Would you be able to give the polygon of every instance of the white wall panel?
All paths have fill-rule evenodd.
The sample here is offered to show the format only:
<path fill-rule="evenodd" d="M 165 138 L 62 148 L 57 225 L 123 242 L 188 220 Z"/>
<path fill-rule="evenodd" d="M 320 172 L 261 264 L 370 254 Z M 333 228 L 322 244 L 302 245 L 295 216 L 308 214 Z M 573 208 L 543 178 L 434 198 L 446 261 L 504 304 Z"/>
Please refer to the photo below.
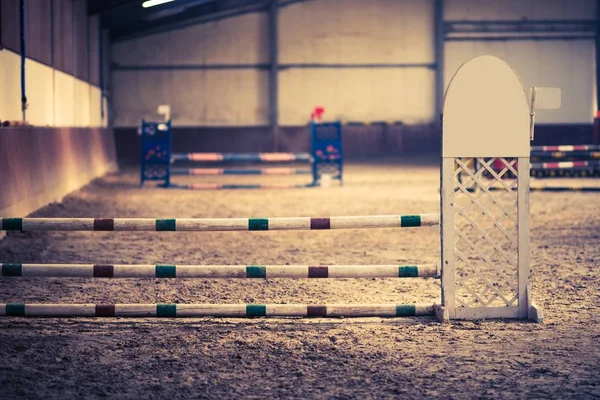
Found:
<path fill-rule="evenodd" d="M 246 15 L 197 25 L 123 42 L 115 43 L 112 47 L 112 62 L 124 65 L 162 65 L 251 64 L 268 62 L 268 27 L 266 13 L 252 13 Z"/>
<path fill-rule="evenodd" d="M 359 121 L 402 121 L 406 123 L 427 123 L 434 120 L 434 70 L 421 69 L 321 69 L 305 70 L 299 69 L 283 71 L 280 75 L 280 124 L 285 125 L 303 125 L 307 123 L 314 106 L 321 106 L 325 108 L 324 120 Z"/>
<path fill-rule="evenodd" d="M 596 0 L 445 0 L 445 20 L 496 20 L 519 19 L 525 18 L 530 19 L 595 19 Z"/>
<path fill-rule="evenodd" d="M 594 56 L 595 52 L 593 41 L 516 41 L 511 42 L 446 42 L 445 77 L 445 87 L 462 63 L 476 56 L 487 54 L 498 56 L 506 61 L 514 68 L 521 78 L 526 88 L 534 86 L 543 86 L 560 87 L 562 91 L 562 107 L 558 110 L 539 110 L 536 114 L 536 122 L 541 123 L 589 123 L 593 121 L 595 69 Z"/>
<path fill-rule="evenodd" d="M 433 0 L 374 0 L 370 1 L 358 0 L 319 0 L 291 5 L 281 9 L 279 25 L 280 29 L 280 63 L 430 63 L 434 61 Z"/>
<path fill-rule="evenodd" d="M 25 65 L 26 71 L 26 93 L 28 101 L 28 107 L 26 115 L 27 121 L 34 126 L 79 127 L 90 127 L 107 126 L 107 118 L 102 122 L 100 106 L 100 89 L 63 72 L 57 71 L 48 66 L 28 58 Z M 3 90 L 0 94 L 0 120 L 22 120 L 21 110 L 20 65 L 21 60 L 20 55 L 7 51 L 0 51 L 0 86 Z"/>
<path fill-rule="evenodd" d="M 90 111 L 89 115 L 90 119 L 90 126 L 95 127 L 100 127 L 104 126 L 103 121 L 101 115 L 101 89 L 95 86 L 91 85 L 89 86 L 90 100 Z"/>
<path fill-rule="evenodd" d="M 57 70 L 54 72 L 55 86 L 54 98 L 55 108 L 55 125 L 62 127 L 71 127 L 75 126 L 75 78 L 72 76 Z"/>
<path fill-rule="evenodd" d="M 54 122 L 54 112 L 53 73 L 53 69 L 47 66 L 33 60 L 27 59 L 25 64 L 26 70 L 26 93 L 28 101 L 28 107 L 26 115 L 27 121 L 32 124 L 38 126 L 53 126 Z"/>
<path fill-rule="evenodd" d="M 74 103 L 75 107 L 74 122 L 74 126 L 79 127 L 86 127 L 90 126 L 91 99 L 90 86 L 87 82 L 82 81 L 78 79 L 74 79 Z"/>
<path fill-rule="evenodd" d="M 1 90 L 0 95 L 0 120 L 21 120 L 22 116 L 21 107 L 20 68 L 20 56 L 7 50 L 4 50 L 0 52 L 0 86 Z"/>
<path fill-rule="evenodd" d="M 177 70 L 173 71 L 113 71 L 115 126 L 137 126 L 142 118 L 153 120 L 158 118 L 156 111 L 159 104 L 170 104 L 174 124 L 181 126 L 221 126 L 225 125 L 240 126 L 266 125 L 268 121 L 268 72 L 255 70 L 198 70 L 186 71 Z"/>

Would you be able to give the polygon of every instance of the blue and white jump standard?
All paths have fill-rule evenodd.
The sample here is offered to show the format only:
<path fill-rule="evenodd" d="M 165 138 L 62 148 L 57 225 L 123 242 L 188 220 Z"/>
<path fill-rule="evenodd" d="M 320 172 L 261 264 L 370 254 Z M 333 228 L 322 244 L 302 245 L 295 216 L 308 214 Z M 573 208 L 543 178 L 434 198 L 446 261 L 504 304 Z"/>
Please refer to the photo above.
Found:
<path fill-rule="evenodd" d="M 176 153 L 171 150 L 172 132 L 171 121 L 161 122 L 148 122 L 143 120 L 141 127 L 141 162 L 140 185 L 143 186 L 145 181 L 161 181 L 160 186 L 168 188 L 203 189 L 274 189 L 315 187 L 320 185 L 323 174 L 329 174 L 331 179 L 343 181 L 342 128 L 341 122 L 310 123 L 311 153 Z M 292 183 L 236 184 L 208 183 L 180 184 L 171 181 L 171 177 L 177 175 L 213 176 L 220 175 L 312 175 L 312 181 L 301 184 Z M 307 168 L 271 167 L 249 169 L 224 167 L 216 168 L 176 168 L 172 165 L 178 162 L 188 162 L 208 164 L 213 163 L 227 164 L 232 163 L 307 163 Z"/>

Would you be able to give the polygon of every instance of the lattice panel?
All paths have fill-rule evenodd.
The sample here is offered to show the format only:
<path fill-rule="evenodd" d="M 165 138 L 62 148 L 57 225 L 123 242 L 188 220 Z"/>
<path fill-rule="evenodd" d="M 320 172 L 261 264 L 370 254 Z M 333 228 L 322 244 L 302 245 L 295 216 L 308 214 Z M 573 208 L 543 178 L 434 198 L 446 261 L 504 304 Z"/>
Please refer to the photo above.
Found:
<path fill-rule="evenodd" d="M 518 236 L 517 179 L 516 159 L 479 158 L 475 159 L 464 159 L 456 158 L 454 171 L 455 193 L 454 203 L 455 237 L 456 293 L 456 307 L 497 307 L 518 305 Z"/>
<path fill-rule="evenodd" d="M 168 172 L 168 167 L 163 165 L 155 164 L 147 164 L 143 171 L 144 179 L 151 180 L 159 180 L 166 179 Z"/>
<path fill-rule="evenodd" d="M 317 175 L 320 179 L 324 174 L 328 174 L 333 178 L 338 178 L 340 175 L 340 167 L 339 163 L 320 163 L 318 164 L 317 165 Z"/>

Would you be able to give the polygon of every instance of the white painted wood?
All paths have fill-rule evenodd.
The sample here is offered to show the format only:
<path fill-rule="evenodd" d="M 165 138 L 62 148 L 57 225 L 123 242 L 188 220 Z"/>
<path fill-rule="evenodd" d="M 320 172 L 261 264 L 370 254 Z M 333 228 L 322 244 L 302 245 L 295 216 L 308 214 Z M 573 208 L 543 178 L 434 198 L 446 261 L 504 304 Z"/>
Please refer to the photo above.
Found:
<path fill-rule="evenodd" d="M 9 50 L 3 49 L 0 53 L 0 86 L 2 90 L 0 97 L 1 120 L 21 120 L 22 116 L 20 98 L 21 98 L 20 79 L 20 55 L 16 54 Z"/>
<path fill-rule="evenodd" d="M 514 319 L 519 318 L 519 306 L 514 306 L 512 307 L 457 307 L 455 316 L 453 319 L 475 320 L 484 319 L 501 319 L 499 318 Z"/>
<path fill-rule="evenodd" d="M 246 304 L 177 304 L 177 316 L 184 317 L 188 316 L 190 317 L 213 316 L 242 317 L 246 316 Z"/>
<path fill-rule="evenodd" d="M 481 56 L 472 59 L 462 65 L 452 79 L 445 94 L 444 111 L 443 157 L 521 157 L 529 156 L 529 104 L 518 76 L 504 60 L 491 56 Z M 512 116 L 507 118 L 502 116 Z"/>
<path fill-rule="evenodd" d="M 94 218 L 24 218 L 22 221 L 22 225 L 23 231 L 37 231 L 41 230 L 50 231 L 89 231 L 93 230 L 94 224 Z"/>
<path fill-rule="evenodd" d="M 22 267 L 22 277 L 74 277 L 89 278 L 93 277 L 93 265 L 85 264 L 68 264 L 57 266 L 58 265 L 38 264 L 24 264 Z"/>
<path fill-rule="evenodd" d="M 435 305 L 434 308 L 435 316 L 437 321 L 441 323 L 449 323 L 450 321 L 449 313 L 447 308 L 441 305 Z"/>
<path fill-rule="evenodd" d="M 303 316 L 307 315 L 307 304 L 269 304 L 266 309 L 266 315 L 269 316 L 291 317 L 298 316 Z"/>
<path fill-rule="evenodd" d="M 152 317 L 156 316 L 156 304 L 115 304 L 115 315 L 123 317 Z"/>
<path fill-rule="evenodd" d="M 530 269 L 530 166 L 530 161 L 529 157 L 520 157 L 518 160 L 518 186 L 517 190 L 518 200 L 518 221 L 517 225 L 518 245 L 518 284 L 519 318 L 527 318 L 530 306 L 529 301 L 529 297 L 527 293 L 529 285 Z"/>
<path fill-rule="evenodd" d="M 531 289 L 529 286 L 527 289 L 527 295 L 528 299 L 527 301 L 529 305 L 528 314 L 527 318 L 537 323 L 544 323 L 544 319 L 543 312 L 542 308 L 540 307 L 532 301 Z"/>
<path fill-rule="evenodd" d="M 442 286 L 441 293 L 442 303 L 449 318 L 456 318 L 456 275 L 455 254 L 454 211 L 454 193 L 455 181 L 454 176 L 455 158 L 442 158 L 441 171 L 441 196 L 440 200 L 441 216 L 441 272 Z M 446 129 L 444 126 L 444 134 Z"/>

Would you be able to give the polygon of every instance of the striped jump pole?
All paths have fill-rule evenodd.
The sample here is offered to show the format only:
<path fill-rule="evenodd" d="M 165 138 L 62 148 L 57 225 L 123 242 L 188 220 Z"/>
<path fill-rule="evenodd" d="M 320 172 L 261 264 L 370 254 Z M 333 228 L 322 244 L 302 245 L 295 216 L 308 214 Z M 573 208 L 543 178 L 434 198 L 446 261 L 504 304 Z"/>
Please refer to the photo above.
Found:
<path fill-rule="evenodd" d="M 596 187 L 574 186 L 559 186 L 553 187 L 550 186 L 546 187 L 531 187 L 529 191 L 542 192 L 600 192 L 600 187 Z"/>
<path fill-rule="evenodd" d="M 439 214 L 418 214 L 416 215 L 392 215 L 358 216 L 309 217 L 267 218 L 210 218 L 206 219 L 198 218 L 175 219 L 133 218 L 5 218 L 0 219 L 1 230 L 8 231 L 258 231 L 281 230 L 315 230 L 348 229 L 392 228 L 421 227 L 439 225 Z"/>
<path fill-rule="evenodd" d="M 190 317 L 316 317 L 392 317 L 415 316 L 433 316 L 435 305 L 423 304 L 317 304 L 313 305 L 301 304 L 39 304 L 5 303 L 0 305 L 0 316 L 31 317 Z"/>
<path fill-rule="evenodd" d="M 314 187 L 317 185 L 311 183 L 300 184 L 284 183 L 253 184 L 229 184 L 207 183 L 181 184 L 170 183 L 169 188 L 185 189 L 190 190 L 233 190 L 256 189 L 298 189 Z"/>
<path fill-rule="evenodd" d="M 318 265 L 314 266 L 304 265 L 142 265 L 46 264 L 36 264 L 2 263 L 0 275 L 6 277 L 45 277 L 68 278 L 205 278 L 209 279 L 232 278 L 255 278 L 259 279 L 284 278 L 291 279 L 314 278 L 356 278 L 439 278 L 439 271 L 437 266 L 432 264 L 420 265 Z"/>
<path fill-rule="evenodd" d="M 600 160 L 591 160 L 589 161 L 568 161 L 556 162 L 534 163 L 531 164 L 531 169 L 569 169 L 600 168 Z"/>
<path fill-rule="evenodd" d="M 574 185 L 570 186 L 541 186 L 537 187 L 533 186 L 528 189 L 532 192 L 600 192 L 600 187 L 586 186 L 581 186 Z M 490 191 L 503 191 L 507 190 L 503 187 L 494 186 L 487 189 Z M 512 190 L 517 190 L 517 188 L 513 188 Z"/>
<path fill-rule="evenodd" d="M 531 152 L 564 152 L 585 151 L 600 151 L 600 145 L 558 145 L 556 146 L 531 146 Z"/>
<path fill-rule="evenodd" d="M 170 156 L 172 161 L 182 161 L 213 162 L 227 162 L 231 161 L 242 162 L 280 162 L 303 161 L 312 161 L 312 156 L 308 153 L 174 153 Z"/>
<path fill-rule="evenodd" d="M 531 153 L 532 158 L 560 159 L 568 157 L 573 157 L 595 159 L 600 159 L 600 151 L 583 151 L 561 152 L 550 152 L 536 151 Z"/>
<path fill-rule="evenodd" d="M 243 169 L 231 168 L 227 169 L 219 168 L 195 168 L 183 169 L 171 169 L 171 175 L 303 175 L 312 173 L 311 169 L 293 168 L 271 168 L 249 169 Z"/>

